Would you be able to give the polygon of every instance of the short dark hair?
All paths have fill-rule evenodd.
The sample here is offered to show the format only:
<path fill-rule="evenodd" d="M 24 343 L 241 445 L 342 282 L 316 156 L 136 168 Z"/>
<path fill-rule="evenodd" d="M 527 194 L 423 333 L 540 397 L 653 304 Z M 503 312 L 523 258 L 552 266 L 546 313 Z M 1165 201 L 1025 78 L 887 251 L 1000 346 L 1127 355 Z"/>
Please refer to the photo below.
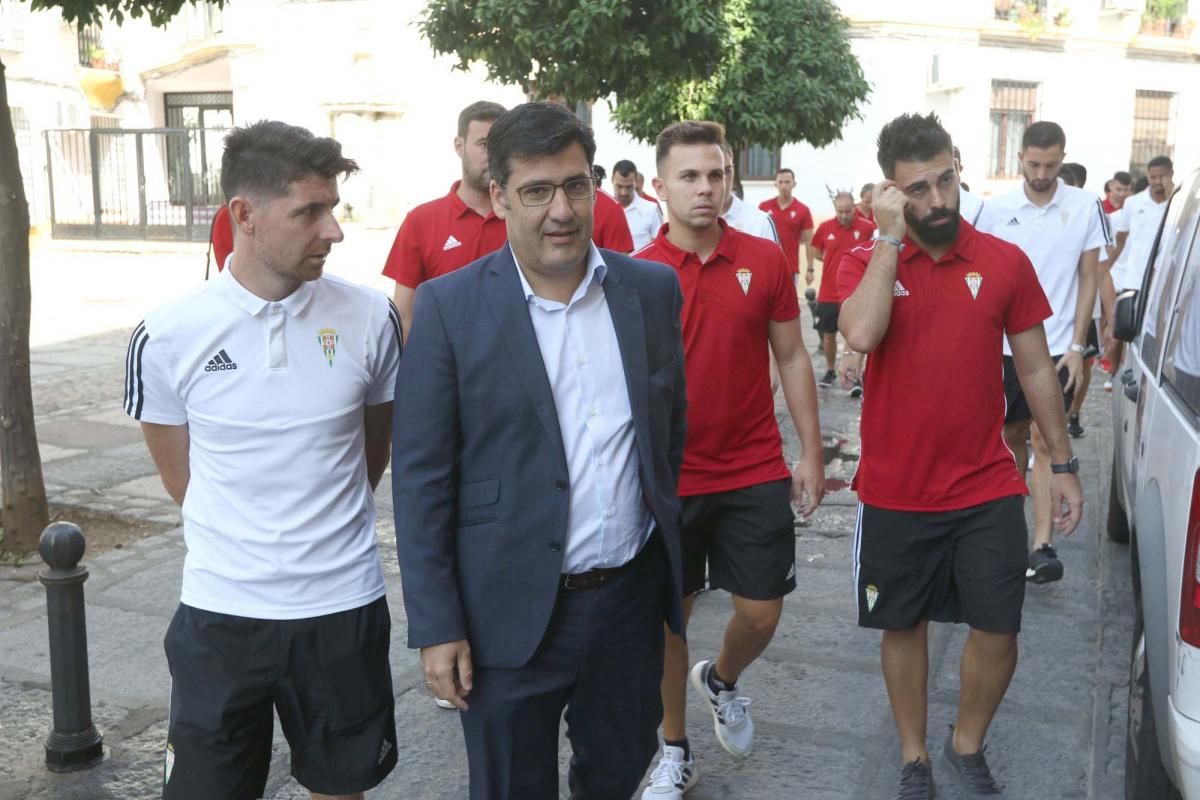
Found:
<path fill-rule="evenodd" d="M 887 179 L 894 179 L 896 163 L 900 161 L 929 161 L 941 153 L 953 154 L 953 145 L 950 135 L 943 127 L 936 113 L 931 112 L 927 115 L 913 114 L 903 114 L 886 124 L 882 129 L 877 140 L 877 161 Z"/>
<path fill-rule="evenodd" d="M 266 201 L 284 195 L 292 183 L 313 175 L 330 179 L 359 172 L 358 163 L 342 155 L 341 143 L 331 138 L 316 136 L 304 128 L 273 120 L 263 120 L 244 127 L 236 127 L 225 136 L 221 168 L 221 186 L 226 202 L 239 195 L 249 195 Z"/>
<path fill-rule="evenodd" d="M 1065 151 L 1066 145 L 1065 131 L 1056 123 L 1044 120 L 1033 123 L 1027 127 L 1022 137 L 1022 150 L 1034 147 L 1041 149 L 1048 149 L 1056 145 L 1061 146 Z"/>
<path fill-rule="evenodd" d="M 1173 162 L 1167 155 L 1161 155 L 1153 158 L 1147 163 L 1147 170 L 1157 167 L 1162 167 L 1173 171 Z"/>
<path fill-rule="evenodd" d="M 512 172 L 512 159 L 522 160 L 559 153 L 576 143 L 582 146 L 590 170 L 593 164 L 596 147 L 592 131 L 572 112 L 560 104 L 548 102 L 531 102 L 516 106 L 496 119 L 488 135 L 488 165 L 491 176 L 497 183 L 506 184 Z"/>
<path fill-rule="evenodd" d="M 1149 186 L 1149 179 L 1144 175 L 1135 180 L 1132 191 L 1135 195 L 1143 191 Z"/>
<path fill-rule="evenodd" d="M 668 156 L 671 149 L 676 146 L 699 144 L 709 144 L 723 147 L 725 143 L 723 126 L 716 122 L 701 120 L 684 120 L 668 126 L 656 137 L 656 165 L 661 166 Z"/>
<path fill-rule="evenodd" d="M 1063 183 L 1070 186 L 1079 188 L 1080 184 L 1076 172 L 1064 163 L 1061 168 L 1058 177 L 1062 179 Z"/>
<path fill-rule="evenodd" d="M 781 174 L 787 173 L 795 180 L 795 174 L 793 170 L 785 167 L 780 167 L 776 172 L 776 179 Z"/>
<path fill-rule="evenodd" d="M 476 121 L 493 122 L 506 112 L 506 108 L 498 103 L 480 100 L 470 104 L 463 109 L 458 116 L 457 129 L 457 137 L 466 138 L 471 122 Z"/>
<path fill-rule="evenodd" d="M 593 175 L 598 182 L 603 182 L 607 177 L 607 172 L 603 166 L 599 164 L 593 164 L 592 169 Z"/>
<path fill-rule="evenodd" d="M 868 192 L 872 192 L 875 187 L 875 183 L 869 182 L 863 185 L 860 191 L 860 198 L 865 197 Z"/>
<path fill-rule="evenodd" d="M 624 177 L 628 177 L 632 175 L 636 176 L 637 170 L 636 165 L 631 160 L 623 159 L 614 164 L 613 171 L 614 176 L 619 174 Z"/>
<path fill-rule="evenodd" d="M 1123 185 L 1130 186 L 1134 181 L 1132 175 L 1126 171 L 1118 171 L 1114 173 L 1112 180 Z"/>
<path fill-rule="evenodd" d="M 1112 185 L 1114 181 L 1111 179 L 1105 181 L 1103 189 L 1104 193 L 1107 194 L 1111 191 Z"/>
<path fill-rule="evenodd" d="M 1087 175 L 1087 169 L 1082 164 L 1075 162 L 1068 162 L 1062 166 L 1070 170 L 1073 174 L 1076 180 L 1075 186 L 1082 188 L 1086 185 Z"/>

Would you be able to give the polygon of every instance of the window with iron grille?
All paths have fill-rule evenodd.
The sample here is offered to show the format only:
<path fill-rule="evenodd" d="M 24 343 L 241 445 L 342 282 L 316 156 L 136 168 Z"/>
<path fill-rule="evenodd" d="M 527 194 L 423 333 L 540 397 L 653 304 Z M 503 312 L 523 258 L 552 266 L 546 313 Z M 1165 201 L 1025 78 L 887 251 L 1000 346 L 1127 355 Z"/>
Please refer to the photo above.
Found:
<path fill-rule="evenodd" d="M 18 162 L 31 219 L 35 220 L 33 140 L 30 122 L 23 108 L 10 106 L 9 109 L 15 135 L 18 157 Z"/>
<path fill-rule="evenodd" d="M 1156 156 L 1163 155 L 1173 158 L 1173 146 L 1170 141 L 1176 94 L 1171 92 L 1147 90 L 1137 90 L 1135 100 L 1133 134 L 1130 161 L 1130 172 L 1136 178 L 1145 175 L 1147 162 Z"/>
<path fill-rule="evenodd" d="M 989 169 L 989 176 L 993 178 L 1010 178 L 1020 176 L 1019 152 L 1025 131 L 1034 120 L 1037 110 L 1037 97 L 1038 83 L 1032 82 L 993 80 L 990 117 L 991 135 L 991 149 Z"/>
<path fill-rule="evenodd" d="M 737 170 L 741 180 L 773 180 L 781 164 L 781 153 L 779 148 L 767 148 L 756 144 L 742 150 L 738 153 L 738 163 Z"/>

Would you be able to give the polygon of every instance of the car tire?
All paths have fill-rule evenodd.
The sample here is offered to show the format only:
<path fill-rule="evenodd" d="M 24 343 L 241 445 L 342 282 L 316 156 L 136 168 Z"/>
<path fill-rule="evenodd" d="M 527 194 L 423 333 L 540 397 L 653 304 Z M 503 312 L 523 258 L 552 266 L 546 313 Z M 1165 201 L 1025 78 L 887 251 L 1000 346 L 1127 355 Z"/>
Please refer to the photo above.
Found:
<path fill-rule="evenodd" d="M 1130 669 L 1125 770 L 1125 800 L 1181 800 L 1181 795 L 1173 785 L 1164 767 L 1157 737 L 1155 710 L 1150 689 L 1148 663 L 1145 652 L 1145 641 L 1140 602 L 1135 605 L 1136 613 Z"/>
<path fill-rule="evenodd" d="M 1114 463 L 1112 468 L 1111 475 L 1107 521 L 1107 535 L 1110 540 L 1119 543 L 1129 543 L 1130 530 L 1126 513 L 1120 504 L 1118 489 L 1118 476 L 1120 467 L 1114 456 Z"/>

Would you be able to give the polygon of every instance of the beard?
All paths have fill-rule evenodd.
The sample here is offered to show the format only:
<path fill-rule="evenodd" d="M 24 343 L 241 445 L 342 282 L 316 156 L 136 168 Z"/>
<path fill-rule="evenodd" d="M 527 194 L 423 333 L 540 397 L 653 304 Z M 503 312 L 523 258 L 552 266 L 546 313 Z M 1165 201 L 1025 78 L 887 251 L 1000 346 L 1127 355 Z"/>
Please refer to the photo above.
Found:
<path fill-rule="evenodd" d="M 464 161 L 463 170 L 463 181 L 474 190 L 485 194 L 490 191 L 490 174 L 489 169 L 485 168 L 479 172 L 471 172 Z"/>
<path fill-rule="evenodd" d="M 904 213 L 906 222 L 909 229 L 919 241 L 926 245 L 938 246 L 948 244 L 954 241 L 958 236 L 960 218 L 957 208 L 945 207 L 932 211 L 924 217 L 918 219 L 907 207 Z M 941 220 L 948 220 L 948 222 L 938 225 Z"/>
<path fill-rule="evenodd" d="M 1051 178 L 1045 179 L 1032 179 L 1025 175 L 1025 181 L 1033 191 L 1039 194 L 1047 192 L 1056 185 L 1058 177 L 1057 175 Z"/>

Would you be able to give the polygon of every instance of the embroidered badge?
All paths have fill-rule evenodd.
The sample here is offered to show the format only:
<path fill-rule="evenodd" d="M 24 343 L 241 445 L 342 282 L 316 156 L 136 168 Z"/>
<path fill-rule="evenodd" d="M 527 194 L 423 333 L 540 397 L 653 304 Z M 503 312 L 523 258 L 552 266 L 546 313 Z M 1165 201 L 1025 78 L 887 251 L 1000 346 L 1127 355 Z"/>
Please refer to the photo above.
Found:
<path fill-rule="evenodd" d="M 860 231 L 856 229 L 856 230 L 853 231 L 853 237 L 856 241 L 860 239 Z"/>
<path fill-rule="evenodd" d="M 336 346 L 339 338 L 334 328 L 323 328 L 319 330 L 318 339 L 325 357 L 332 368 L 336 354 Z"/>
<path fill-rule="evenodd" d="M 879 594 L 877 587 L 872 584 L 870 584 L 865 587 L 865 595 L 867 603 L 868 612 L 872 612 L 877 602 Z"/>
<path fill-rule="evenodd" d="M 744 294 L 748 295 L 748 291 L 750 286 L 752 274 L 751 270 L 747 268 L 739 268 L 736 272 L 737 279 L 740 285 L 743 290 Z"/>
<path fill-rule="evenodd" d="M 1070 211 L 1064 208 L 1061 212 L 1061 220 L 1064 227 L 1068 223 L 1070 215 Z"/>
<path fill-rule="evenodd" d="M 977 298 L 982 283 L 983 277 L 979 272 L 969 272 L 965 277 L 965 281 L 971 293 L 973 300 Z"/>

